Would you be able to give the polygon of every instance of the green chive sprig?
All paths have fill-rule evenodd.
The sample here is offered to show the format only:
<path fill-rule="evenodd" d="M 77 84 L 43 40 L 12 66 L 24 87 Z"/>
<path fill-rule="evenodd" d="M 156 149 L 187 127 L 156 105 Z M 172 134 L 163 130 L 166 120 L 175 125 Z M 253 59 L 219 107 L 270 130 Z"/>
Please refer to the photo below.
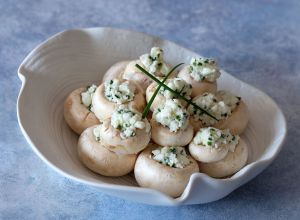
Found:
<path fill-rule="evenodd" d="M 148 103 L 143 112 L 142 117 L 143 118 L 145 118 L 147 115 L 153 102 L 159 91 L 162 86 L 165 82 L 175 69 L 179 67 L 179 66 L 183 64 L 184 63 L 181 63 L 172 68 L 169 72 L 164 78 L 161 82 L 161 84 L 159 84 L 157 88 L 151 97 L 151 98 Z"/>
<path fill-rule="evenodd" d="M 193 99 L 187 99 L 187 98 L 183 96 L 179 93 L 170 88 L 161 81 L 156 78 L 156 77 L 151 74 L 138 64 L 135 65 L 135 66 L 150 78 L 154 81 L 160 86 L 165 88 L 165 89 L 170 91 L 171 92 L 178 98 L 182 99 L 195 108 L 199 110 L 203 113 L 209 116 L 217 121 L 219 121 L 217 118 L 205 110 L 200 107 L 191 100 Z M 153 98 L 153 101 L 157 94 L 158 93 L 152 95 L 151 99 Z M 149 112 L 150 107 L 150 105 L 148 110 Z M 148 106 L 147 104 L 146 109 Z M 149 101 L 148 105 L 150 103 Z M 177 67 L 176 65 L 175 67 Z M 154 96 L 154 98 L 152 97 Z M 169 73 L 170 75 L 170 72 Z"/>

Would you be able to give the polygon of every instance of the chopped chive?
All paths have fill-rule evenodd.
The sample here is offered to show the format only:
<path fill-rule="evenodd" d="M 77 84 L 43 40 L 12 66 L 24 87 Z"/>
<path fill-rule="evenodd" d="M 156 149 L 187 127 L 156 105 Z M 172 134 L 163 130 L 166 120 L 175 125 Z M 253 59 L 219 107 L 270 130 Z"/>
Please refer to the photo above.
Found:
<path fill-rule="evenodd" d="M 185 84 L 179 92 L 180 95 L 183 91 L 185 87 Z M 184 95 L 186 94 L 181 94 Z M 176 92 L 177 92 L 177 91 L 176 90 Z"/>
<path fill-rule="evenodd" d="M 175 154 L 176 153 L 176 149 L 175 148 L 171 148 L 170 151 L 171 152 Z"/>

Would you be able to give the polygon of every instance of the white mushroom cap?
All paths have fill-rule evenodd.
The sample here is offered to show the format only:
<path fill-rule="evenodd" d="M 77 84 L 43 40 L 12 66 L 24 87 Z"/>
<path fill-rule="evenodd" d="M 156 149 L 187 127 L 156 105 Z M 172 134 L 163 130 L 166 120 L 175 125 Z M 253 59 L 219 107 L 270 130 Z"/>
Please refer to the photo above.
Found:
<path fill-rule="evenodd" d="M 186 146 L 192 140 L 193 136 L 193 128 L 189 123 L 188 126 L 184 129 L 180 129 L 176 132 L 172 132 L 168 129 L 170 128 L 165 127 L 159 123 L 153 118 L 152 118 L 150 122 L 152 129 L 152 140 L 159 145 L 164 146 Z"/>
<path fill-rule="evenodd" d="M 134 60 L 130 62 L 125 69 L 123 76 L 123 78 L 129 80 L 133 81 L 141 86 L 144 91 L 146 90 L 149 85 L 153 82 L 150 78 L 139 70 L 135 65 L 138 64 L 145 69 L 145 67 L 140 60 Z M 164 76 L 162 73 L 158 72 L 157 76 L 155 77 L 159 77 Z M 176 74 L 176 72 L 174 71 L 169 78 L 171 78 L 175 76 Z M 166 65 L 168 66 L 167 63 Z"/>
<path fill-rule="evenodd" d="M 147 147 L 148 143 L 150 142 L 151 132 L 146 132 L 146 128 L 140 129 L 136 129 L 136 135 L 132 137 L 125 138 L 121 138 L 120 133 L 122 132 L 119 130 L 114 128 L 111 124 L 111 119 L 109 118 L 104 121 L 101 127 L 100 132 L 100 136 L 102 144 L 108 149 L 116 153 L 121 154 L 136 154 L 142 150 Z M 145 124 L 147 119 L 145 119 L 144 118 Z"/>
<path fill-rule="evenodd" d="M 198 172 L 199 168 L 196 161 L 192 157 L 188 156 L 192 163 L 183 168 L 173 168 L 169 166 L 160 163 L 152 159 L 151 156 L 152 150 L 158 147 L 156 145 L 150 144 L 138 157 L 135 165 L 134 172 L 136 180 L 140 186 L 155 189 L 167 194 L 168 195 L 174 197 L 179 197 L 183 192 L 189 181 L 191 175 Z"/>
<path fill-rule="evenodd" d="M 236 147 L 234 151 L 234 152 L 229 151 L 226 157 L 223 159 L 219 161 L 211 163 L 199 163 L 199 167 L 200 171 L 201 172 L 205 173 L 212 177 L 219 178 L 226 177 L 232 175 L 237 172 L 243 167 L 244 167 L 247 162 L 248 154 L 248 148 L 246 143 L 241 139 L 239 139 L 239 143 Z"/>
<path fill-rule="evenodd" d="M 71 129 L 79 135 L 87 128 L 100 123 L 99 121 L 93 112 L 89 111 L 87 107 L 82 104 L 81 97 L 81 93 L 86 91 L 86 88 L 79 88 L 70 93 L 64 103 L 64 116 L 65 120 Z"/>
<path fill-rule="evenodd" d="M 226 128 L 230 129 L 233 134 L 239 134 L 243 133 L 246 128 L 249 121 L 249 114 L 248 109 L 246 103 L 241 100 L 239 104 L 233 111 L 231 115 L 225 120 L 221 120 L 216 124 L 213 126 L 220 129 L 224 129 Z"/>
<path fill-rule="evenodd" d="M 78 152 L 80 160 L 82 161 L 84 165 L 93 171 L 99 174 L 106 176 L 122 176 L 127 174 L 133 170 L 137 155 L 133 154 L 127 155 L 123 155 L 117 154 L 109 150 L 102 145 L 101 142 L 97 142 L 93 133 L 93 129 L 98 126 L 93 126 L 86 129 L 81 135 L 78 142 Z"/>
<path fill-rule="evenodd" d="M 160 105 L 166 101 L 166 97 L 163 95 L 159 93 L 158 93 L 155 98 L 150 108 L 151 110 L 152 111 L 153 111 Z M 152 96 L 157 88 L 157 83 L 155 82 L 153 82 L 147 87 L 146 92 L 146 99 L 147 103 L 149 102 Z M 188 103 L 181 99 L 178 99 L 179 103 L 184 107 L 186 107 Z"/>
<path fill-rule="evenodd" d="M 195 97 L 204 93 L 207 92 L 213 93 L 217 91 L 217 84 L 216 82 L 200 81 L 200 82 L 193 79 L 190 74 L 188 70 L 189 65 L 188 67 L 188 65 L 182 68 L 178 74 L 178 77 L 182 78 L 184 80 L 188 83 L 192 85 L 192 92 L 191 97 Z"/>
<path fill-rule="evenodd" d="M 107 119 L 110 118 L 113 112 L 120 104 L 118 104 L 114 102 L 109 101 L 105 96 L 105 87 L 103 82 L 97 89 L 93 97 L 92 103 L 93 103 L 94 112 L 97 118 L 102 122 Z M 145 108 L 146 104 L 145 98 L 144 96 L 144 92 L 140 86 L 131 81 L 128 81 L 133 84 L 134 84 L 136 89 L 135 90 L 134 95 L 135 93 L 133 100 L 123 104 L 130 106 L 128 107 L 130 107 L 135 109 L 140 112 Z"/>
<path fill-rule="evenodd" d="M 192 156 L 198 161 L 208 163 L 215 162 L 225 158 L 229 150 L 229 146 L 225 146 L 217 148 L 200 145 L 196 144 L 193 140 L 189 145 L 189 151 Z"/>
<path fill-rule="evenodd" d="M 121 79 L 123 74 L 126 67 L 129 63 L 131 61 L 120 61 L 122 62 L 118 62 L 113 65 L 107 70 L 102 79 L 102 82 L 109 81 L 113 79 Z"/>
<path fill-rule="evenodd" d="M 123 79 L 131 80 L 135 82 L 137 84 L 141 86 L 143 90 L 147 90 L 145 89 L 151 84 L 152 80 L 138 69 L 137 68 L 135 65 L 138 64 L 144 68 L 145 68 L 143 64 L 142 64 L 140 60 L 134 60 L 130 62 L 126 67 L 123 74 Z"/>
<path fill-rule="evenodd" d="M 241 100 L 238 106 L 236 107 L 228 118 L 224 120 L 221 120 L 215 124 L 210 126 L 220 129 L 228 129 L 234 134 L 239 134 L 243 133 L 247 126 L 249 119 L 249 114 L 248 109 L 245 103 Z M 200 120 L 195 119 L 195 117 L 191 116 L 190 119 L 191 124 L 196 132 L 198 130 L 203 127 L 204 127 L 201 122 Z"/>

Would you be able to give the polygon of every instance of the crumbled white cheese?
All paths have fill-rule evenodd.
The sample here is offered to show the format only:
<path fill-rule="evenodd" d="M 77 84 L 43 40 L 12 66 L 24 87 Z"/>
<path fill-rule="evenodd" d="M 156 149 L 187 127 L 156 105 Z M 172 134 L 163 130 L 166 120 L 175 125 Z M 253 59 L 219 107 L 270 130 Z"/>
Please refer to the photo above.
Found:
<path fill-rule="evenodd" d="M 171 132 L 175 132 L 180 129 L 185 129 L 187 126 L 189 121 L 188 120 L 189 115 L 188 114 L 187 110 L 180 104 L 179 104 L 178 100 L 168 99 L 167 98 L 166 102 L 154 110 L 153 116 L 155 120 L 164 126 L 168 127 Z"/>
<path fill-rule="evenodd" d="M 111 125 L 115 128 L 120 130 L 121 132 L 121 138 L 125 139 L 136 135 L 136 129 L 145 129 L 147 133 L 149 133 L 151 128 L 149 123 L 146 119 L 142 120 L 142 114 L 139 112 L 133 109 L 129 109 L 128 107 L 124 105 L 120 105 L 113 113 L 111 119 Z"/>
<path fill-rule="evenodd" d="M 216 93 L 216 96 L 218 100 L 223 100 L 226 105 L 229 106 L 231 110 L 234 110 L 238 104 L 240 102 L 241 98 L 232 94 L 232 93 L 228 91 L 221 90 Z"/>
<path fill-rule="evenodd" d="M 100 133 L 101 125 L 96 126 L 93 130 L 93 134 L 95 138 L 96 141 L 99 142 L 100 142 Z"/>
<path fill-rule="evenodd" d="M 95 85 L 90 85 L 92 86 L 88 86 L 86 91 L 81 93 L 81 100 L 82 104 L 88 108 L 91 112 L 93 112 L 92 99 L 95 92 L 97 88 L 97 86 Z"/>
<path fill-rule="evenodd" d="M 229 150 L 234 153 L 235 147 L 236 147 L 238 143 L 240 138 L 238 135 L 234 135 L 230 133 L 229 129 L 221 130 L 211 127 L 206 127 L 208 128 L 203 128 L 198 131 L 193 140 L 194 143 L 198 145 L 215 148 L 220 148 L 225 146 L 229 146 Z"/>
<path fill-rule="evenodd" d="M 163 51 L 161 48 L 157 47 L 152 47 L 154 48 L 151 48 L 150 54 L 145 54 L 140 56 L 140 60 L 148 72 L 154 75 L 156 75 L 158 71 L 162 73 L 163 76 L 168 75 L 166 74 L 170 71 L 169 70 L 168 66 L 164 63 L 163 56 Z"/>
<path fill-rule="evenodd" d="M 189 69 L 189 73 L 190 73 L 192 78 L 193 78 L 197 81 L 201 81 L 205 80 L 211 82 L 217 81 L 215 80 L 220 77 L 220 71 L 218 66 L 215 60 L 208 58 L 201 57 L 195 58 L 195 57 L 191 59 Z"/>
<path fill-rule="evenodd" d="M 188 158 L 184 147 L 162 147 L 152 151 L 152 156 L 151 154 L 152 159 L 161 163 L 168 166 L 176 168 L 183 168 L 190 164 L 191 162 L 192 161 Z"/>
<path fill-rule="evenodd" d="M 240 97 L 235 96 L 229 92 L 220 90 L 222 91 L 219 91 L 215 94 L 209 93 L 205 93 L 200 96 L 196 97 L 193 101 L 194 102 L 200 107 L 210 113 L 219 120 L 225 119 L 229 117 L 232 113 L 233 110 L 238 106 L 241 99 Z M 199 120 L 206 126 L 212 125 L 216 123 L 217 123 L 217 121 L 208 115 L 204 113 L 192 106 L 189 106 L 188 109 L 189 113 L 198 120 Z"/>
<path fill-rule="evenodd" d="M 171 79 L 167 79 L 165 84 L 170 88 L 175 91 L 179 93 L 189 99 L 192 92 L 192 86 L 189 84 L 184 80 L 180 78 L 175 78 Z M 168 90 L 167 90 L 162 87 L 160 90 L 160 94 L 164 95 L 167 99 L 172 99 L 176 97 L 173 93 Z"/>
<path fill-rule="evenodd" d="M 114 80 L 107 81 L 104 83 L 105 89 L 105 93 L 104 91 L 105 96 L 109 101 L 114 102 L 118 104 L 122 104 L 127 102 L 132 101 L 135 95 L 134 92 L 135 92 L 135 88 L 134 84 L 133 84 L 128 81 L 121 82 L 117 79 L 112 79 Z"/>

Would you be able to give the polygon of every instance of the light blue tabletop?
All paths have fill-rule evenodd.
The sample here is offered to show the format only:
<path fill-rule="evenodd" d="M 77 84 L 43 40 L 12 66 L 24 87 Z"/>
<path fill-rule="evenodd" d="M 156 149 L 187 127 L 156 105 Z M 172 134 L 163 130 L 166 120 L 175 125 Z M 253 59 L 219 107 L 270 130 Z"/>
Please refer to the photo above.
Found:
<path fill-rule="evenodd" d="M 145 1 L 139 0 L 121 1 L 102 1 L 84 0 L 80 1 L 38 0 L 10 1 L 0 0 L 0 153 L 0 219 L 138 219 L 256 219 L 300 219 L 300 82 L 300 1 L 259 0 L 251 1 L 185 1 L 181 0 L 171 1 Z M 274 162 L 263 173 L 222 200 L 208 204 L 180 207 L 159 207 L 140 204 L 105 195 L 94 189 L 63 177 L 45 165 L 31 149 L 19 130 L 16 114 L 16 100 L 21 83 L 17 76 L 17 67 L 27 54 L 38 44 L 59 31 L 77 27 L 94 27 L 97 26 L 110 26 L 145 32 L 171 40 L 207 56 L 216 58 L 224 69 L 246 82 L 259 88 L 273 97 L 285 113 L 288 123 L 288 135 L 282 151 Z"/>

